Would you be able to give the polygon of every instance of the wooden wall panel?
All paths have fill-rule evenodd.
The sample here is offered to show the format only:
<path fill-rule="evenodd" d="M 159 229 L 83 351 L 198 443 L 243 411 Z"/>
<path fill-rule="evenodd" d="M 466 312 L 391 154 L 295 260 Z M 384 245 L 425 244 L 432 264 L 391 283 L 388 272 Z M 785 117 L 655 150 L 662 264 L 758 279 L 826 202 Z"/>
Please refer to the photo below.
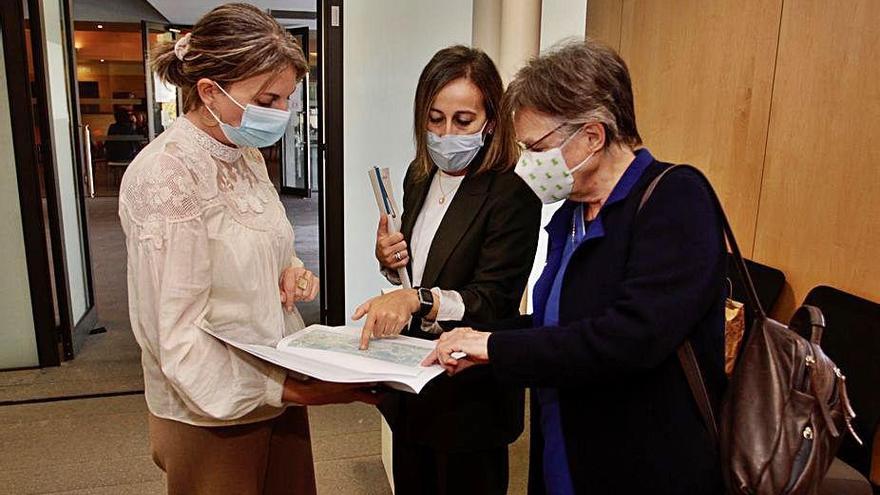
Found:
<path fill-rule="evenodd" d="M 620 47 L 621 21 L 623 0 L 587 0 L 587 21 L 586 30 L 587 36 L 600 41 L 616 49 Z"/>
<path fill-rule="evenodd" d="M 738 240 L 747 256 L 751 254 L 767 133 L 778 30 L 782 0 L 623 0 L 620 53 L 629 65 L 633 80 L 638 125 L 646 146 L 661 160 L 692 164 L 704 170 L 713 182 L 724 204 Z"/>
<path fill-rule="evenodd" d="M 880 153 L 877 141 L 880 136 L 880 45 L 880 3 L 876 0 L 850 0 L 844 9 L 832 2 L 817 0 L 786 1 L 782 17 L 775 87 L 755 249 L 755 258 L 784 270 L 793 289 L 786 296 L 780 312 L 787 316 L 812 287 L 819 284 L 828 284 L 873 300 L 880 300 Z"/>

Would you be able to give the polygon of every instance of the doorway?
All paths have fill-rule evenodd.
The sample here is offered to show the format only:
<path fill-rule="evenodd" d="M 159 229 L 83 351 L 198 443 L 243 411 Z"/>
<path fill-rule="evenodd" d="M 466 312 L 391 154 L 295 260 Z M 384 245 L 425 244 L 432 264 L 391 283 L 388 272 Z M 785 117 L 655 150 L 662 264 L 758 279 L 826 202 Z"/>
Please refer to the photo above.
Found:
<path fill-rule="evenodd" d="M 118 196 L 119 183 L 127 166 L 149 139 L 146 121 L 147 111 L 143 53 L 141 41 L 141 25 L 133 23 L 75 22 L 74 43 L 76 54 L 76 88 L 79 94 L 79 108 L 84 132 L 83 139 L 89 146 L 89 167 L 85 172 L 89 196 L 102 198 Z"/>
<path fill-rule="evenodd" d="M 40 221 L 25 224 L 29 270 L 33 264 L 30 282 L 41 357 L 34 365 L 44 369 L 27 376 L 26 370 L 0 374 L 0 398 L 0 403 L 141 392 L 140 351 L 129 327 L 124 238 L 117 215 L 120 180 L 133 156 L 181 116 L 180 98 L 176 91 L 158 83 L 149 68 L 149 49 L 159 41 L 173 40 L 187 32 L 186 25 L 89 21 L 73 23 L 71 12 L 72 0 L 19 0 L 20 10 L 4 12 L 4 25 L 18 25 L 22 40 L 18 47 L 7 46 L 6 53 L 18 51 L 19 57 L 6 57 L 7 69 L 17 61 L 26 68 L 20 89 L 29 91 L 16 99 L 12 114 L 26 112 L 33 122 L 29 133 L 17 132 L 16 166 L 34 192 L 30 211 L 41 211 Z M 306 323 L 339 323 L 342 306 L 331 302 L 342 298 L 341 263 L 327 263 L 324 253 L 341 252 L 341 212 L 342 181 L 335 172 L 327 195 L 324 188 L 325 168 L 341 169 L 341 141 L 328 153 L 324 108 L 329 94 L 322 75 L 329 63 L 323 59 L 325 40 L 319 8 L 329 10 L 329 2 L 318 0 L 310 10 L 272 12 L 302 46 L 310 64 L 310 72 L 295 93 L 294 115 L 288 133 L 278 145 L 261 150 L 274 183 L 295 229 L 297 254 L 322 280 L 320 300 L 298 306 Z M 12 391 L 5 382 L 34 384 L 31 390 Z M 336 54 L 341 55 L 341 31 L 334 34 Z M 341 129 L 341 108 L 332 112 L 339 121 L 333 127 Z M 42 242 L 42 259 L 34 242 Z M 341 57 L 337 71 L 341 78 Z"/>
<path fill-rule="evenodd" d="M 17 0 L 16 7 L 21 7 L 24 32 L 23 42 L 27 60 L 29 116 L 24 122 L 32 131 L 31 137 L 34 143 L 33 170 L 27 171 L 35 175 L 39 190 L 38 207 L 31 211 L 40 211 L 47 256 L 45 268 L 50 281 L 54 326 L 51 330 L 37 328 L 38 340 L 41 344 L 40 366 L 55 365 L 62 360 L 71 359 L 81 348 L 88 332 L 94 325 L 96 317 L 88 229 L 80 172 L 80 142 L 74 129 L 79 125 L 76 92 L 72 90 L 73 47 L 71 42 L 70 3 L 65 0 Z"/>
<path fill-rule="evenodd" d="M 317 12 L 299 11 L 296 17 L 288 11 L 269 11 L 283 25 L 301 47 L 309 63 L 309 72 L 296 87 L 288 106 L 292 115 L 286 135 L 273 146 L 262 150 L 270 178 L 275 184 L 295 232 L 295 246 L 298 257 L 303 260 L 306 267 L 323 279 L 321 268 L 321 234 L 319 209 L 322 192 L 319 179 L 318 168 L 322 161 L 318 145 L 323 104 L 317 97 L 320 82 L 319 65 L 320 57 L 317 44 L 318 34 Z M 299 304 L 298 308 L 306 324 L 326 323 L 326 316 L 322 310 L 321 297 L 312 302 Z"/>
<path fill-rule="evenodd" d="M 160 43 L 173 42 L 190 32 L 191 27 L 184 24 L 147 22 L 125 23 L 95 22 L 77 23 L 75 35 L 77 56 L 77 87 L 89 151 L 83 171 L 86 181 L 88 212 L 93 251 L 96 295 L 101 332 L 90 337 L 80 358 L 103 360 L 121 352 L 130 364 L 139 351 L 130 328 L 126 276 L 120 268 L 126 265 L 125 240 L 117 215 L 120 181 L 127 168 L 140 150 L 172 126 L 184 113 L 180 92 L 176 88 L 161 81 L 151 68 L 151 52 Z M 320 274 L 320 233 L 318 207 L 320 184 L 313 170 L 318 167 L 317 140 L 320 106 L 314 95 L 318 77 L 302 81 L 291 102 L 294 117 L 284 138 L 274 146 L 261 149 L 268 171 L 295 231 L 297 254 L 314 273 Z M 297 38 L 312 65 L 312 73 L 317 74 L 318 52 L 308 48 L 316 46 L 317 24 L 314 20 L 282 19 L 285 25 Z M 320 300 L 297 305 L 306 324 L 323 322 L 322 307 Z"/>

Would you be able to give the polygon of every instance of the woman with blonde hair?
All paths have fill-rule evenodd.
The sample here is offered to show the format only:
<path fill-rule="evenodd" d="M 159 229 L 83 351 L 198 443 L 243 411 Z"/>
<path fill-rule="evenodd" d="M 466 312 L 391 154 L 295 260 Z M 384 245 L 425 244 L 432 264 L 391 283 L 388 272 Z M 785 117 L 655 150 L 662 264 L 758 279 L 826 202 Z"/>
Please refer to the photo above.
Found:
<path fill-rule="evenodd" d="M 299 45 L 267 14 L 247 4 L 228 4 L 213 9 L 196 23 L 191 33 L 174 43 L 159 45 L 153 55 L 153 68 L 160 78 L 182 91 L 185 114 L 136 156 L 123 178 L 119 200 L 119 213 L 127 242 L 129 304 L 132 329 L 141 348 L 153 459 L 167 474 L 168 494 L 311 494 L 316 493 L 306 408 L 286 405 L 311 405 L 367 399 L 371 396 L 356 386 L 294 380 L 284 371 L 228 346 L 205 331 L 223 334 L 245 343 L 272 345 L 304 325 L 294 304 L 315 299 L 320 282 L 294 253 L 293 229 L 270 179 L 258 148 L 272 145 L 284 134 L 289 118 L 288 99 L 309 68 Z"/>

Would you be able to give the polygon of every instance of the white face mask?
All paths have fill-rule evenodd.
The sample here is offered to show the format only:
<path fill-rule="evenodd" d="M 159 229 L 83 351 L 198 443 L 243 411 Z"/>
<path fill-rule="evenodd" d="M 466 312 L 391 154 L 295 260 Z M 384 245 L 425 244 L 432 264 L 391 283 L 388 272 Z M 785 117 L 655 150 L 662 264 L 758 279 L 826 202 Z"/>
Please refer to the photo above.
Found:
<path fill-rule="evenodd" d="M 568 198 L 572 192 L 574 181 L 573 174 L 582 168 L 595 155 L 594 151 L 578 164 L 570 168 L 566 164 L 562 150 L 583 128 L 582 127 L 564 141 L 561 146 L 542 151 L 524 150 L 514 170 L 526 183 L 541 200 L 545 204 L 551 204 Z"/>
<path fill-rule="evenodd" d="M 473 134 L 463 135 L 447 134 L 441 137 L 431 131 L 427 131 L 427 148 L 434 164 L 443 171 L 449 173 L 456 173 L 467 168 L 484 144 L 483 131 L 487 125 L 485 123 L 479 132 Z"/>

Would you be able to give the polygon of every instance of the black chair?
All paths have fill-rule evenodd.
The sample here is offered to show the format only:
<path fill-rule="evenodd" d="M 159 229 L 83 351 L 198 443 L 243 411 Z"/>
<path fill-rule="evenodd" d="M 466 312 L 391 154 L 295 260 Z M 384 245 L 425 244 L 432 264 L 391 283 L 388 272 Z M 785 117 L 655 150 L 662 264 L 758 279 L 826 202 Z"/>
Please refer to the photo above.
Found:
<path fill-rule="evenodd" d="M 865 444 L 861 446 L 848 434 L 838 453 L 838 460 L 830 471 L 820 493 L 827 494 L 870 493 L 870 489 L 863 488 L 868 483 L 861 475 L 874 481 L 871 485 L 875 493 L 880 493 L 880 471 L 880 466 L 875 466 L 872 474 L 872 464 L 880 464 L 880 459 L 872 459 L 872 453 L 880 447 L 876 444 L 880 439 L 880 304 L 858 297 L 828 286 L 818 286 L 811 290 L 803 303 L 818 307 L 825 317 L 826 328 L 822 340 L 822 348 L 845 374 L 848 394 L 857 416 L 852 425 Z M 825 485 L 836 485 L 835 489 Z"/>
<path fill-rule="evenodd" d="M 770 313 L 777 301 L 785 284 L 785 274 L 780 270 L 745 258 L 745 263 L 756 290 L 759 301 L 766 312 Z M 728 253 L 727 266 L 728 277 L 732 284 L 732 293 L 731 298 L 737 301 L 747 303 L 746 292 L 737 272 L 732 255 Z"/>
<path fill-rule="evenodd" d="M 785 284 L 785 274 L 780 270 L 745 258 L 745 263 L 757 293 L 758 299 L 765 312 L 770 314 L 778 299 Z M 746 294 L 745 286 L 738 273 L 732 256 L 729 252 L 727 259 L 727 272 L 732 288 L 732 292 L 728 297 L 746 305 L 744 343 L 747 339 L 752 328 L 753 318 L 751 310 L 748 306 L 748 298 Z"/>

